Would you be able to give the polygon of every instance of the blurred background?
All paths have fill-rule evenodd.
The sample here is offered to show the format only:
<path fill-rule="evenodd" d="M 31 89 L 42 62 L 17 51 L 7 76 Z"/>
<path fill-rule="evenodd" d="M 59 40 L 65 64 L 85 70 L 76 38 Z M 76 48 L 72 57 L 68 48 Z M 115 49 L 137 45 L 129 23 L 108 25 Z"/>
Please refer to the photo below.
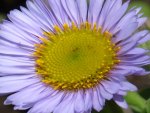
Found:
<path fill-rule="evenodd" d="M 115 104 L 115 103 L 111 101 L 107 102 L 105 107 L 103 111 L 99 112 L 102 113 L 150 113 L 150 79 L 150 75 L 146 75 L 148 76 L 140 77 L 129 77 L 128 79 L 139 88 L 139 91 L 135 93 L 129 93 L 125 98 L 129 105 L 129 109 L 122 109 Z M 25 6 L 25 1 L 27 0 L 0 0 L 0 21 L 1 23 L 3 19 L 7 19 L 7 13 L 9 13 L 9 11 L 15 9 L 19 9 L 20 6 Z M 144 16 L 147 16 L 148 18 L 147 22 L 145 24 L 141 29 L 145 28 L 150 30 L 150 0 L 131 0 L 131 4 L 130 7 L 136 6 L 138 7 L 142 7 L 142 11 L 140 12 L 144 12 Z M 15 111 L 13 110 L 13 106 L 4 106 L 3 103 L 6 98 L 6 96 L 4 97 L 0 97 L 0 113 L 25 113 L 28 111 Z M 148 42 L 142 45 L 140 46 L 142 47 L 150 50 L 150 42 Z M 145 69 L 150 70 L 150 66 L 146 66 Z M 98 113 L 95 111 L 91 112 L 94 113 Z"/>

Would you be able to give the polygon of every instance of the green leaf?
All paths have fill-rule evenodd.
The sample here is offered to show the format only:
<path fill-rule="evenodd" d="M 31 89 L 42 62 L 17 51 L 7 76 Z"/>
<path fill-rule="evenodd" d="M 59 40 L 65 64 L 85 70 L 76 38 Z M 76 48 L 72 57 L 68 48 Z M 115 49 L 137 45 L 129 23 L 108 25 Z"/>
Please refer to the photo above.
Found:
<path fill-rule="evenodd" d="M 150 113 L 150 100 L 149 98 L 146 102 L 146 113 Z"/>
<path fill-rule="evenodd" d="M 125 98 L 130 107 L 135 111 L 139 113 L 144 113 L 146 100 L 140 96 L 137 92 L 129 92 Z"/>

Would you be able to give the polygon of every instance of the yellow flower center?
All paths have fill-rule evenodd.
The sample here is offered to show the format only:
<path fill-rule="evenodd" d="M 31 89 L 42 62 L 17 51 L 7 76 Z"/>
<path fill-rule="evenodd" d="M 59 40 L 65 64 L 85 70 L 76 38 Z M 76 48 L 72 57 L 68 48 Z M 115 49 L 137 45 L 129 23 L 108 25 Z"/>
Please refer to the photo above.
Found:
<path fill-rule="evenodd" d="M 41 44 L 36 44 L 36 48 L 34 54 L 36 62 L 36 70 L 37 74 L 41 76 L 43 82 L 49 85 L 55 89 L 58 90 L 76 90 L 83 89 L 83 90 L 91 88 L 95 86 L 100 83 L 100 81 L 107 78 L 107 74 L 113 69 L 114 65 L 118 63 L 119 61 L 116 54 L 119 49 L 119 47 L 115 46 L 111 41 L 112 35 L 108 32 L 101 33 L 101 29 L 96 26 L 92 26 L 87 22 L 78 27 L 73 24 L 69 26 L 65 23 L 62 29 L 57 26 L 54 27 L 55 32 L 54 33 L 50 32 L 44 32 L 45 37 L 39 39 L 43 40 Z"/>

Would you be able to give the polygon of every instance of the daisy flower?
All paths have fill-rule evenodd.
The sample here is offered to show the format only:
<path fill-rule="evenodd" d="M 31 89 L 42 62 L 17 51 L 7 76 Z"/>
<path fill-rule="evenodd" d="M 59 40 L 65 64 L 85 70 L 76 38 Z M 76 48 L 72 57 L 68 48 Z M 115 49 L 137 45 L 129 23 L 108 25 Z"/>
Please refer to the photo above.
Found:
<path fill-rule="evenodd" d="M 135 7 L 127 11 L 129 1 L 122 3 L 122 0 L 90 0 L 87 4 L 87 0 L 27 0 L 26 4 L 28 8 L 20 7 L 21 11 L 17 10 L 12 10 L 8 16 L 9 20 L 5 20 L 0 26 L 0 95 L 10 94 L 3 104 L 7 105 L 12 104 L 15 110 L 24 110 L 29 109 L 28 113 L 91 113 L 92 108 L 98 111 L 103 109 L 106 100 L 110 100 L 112 99 L 120 106 L 127 109 L 127 105 L 123 97 L 129 91 L 136 91 L 137 87 L 127 81 L 126 76 L 131 75 L 137 75 L 141 76 L 150 73 L 141 68 L 145 65 L 150 64 L 150 57 L 147 55 L 148 51 L 139 47 L 140 44 L 144 43 L 150 39 L 150 33 L 146 30 L 135 32 L 147 19 L 140 14 L 139 15 L 140 9 Z"/>

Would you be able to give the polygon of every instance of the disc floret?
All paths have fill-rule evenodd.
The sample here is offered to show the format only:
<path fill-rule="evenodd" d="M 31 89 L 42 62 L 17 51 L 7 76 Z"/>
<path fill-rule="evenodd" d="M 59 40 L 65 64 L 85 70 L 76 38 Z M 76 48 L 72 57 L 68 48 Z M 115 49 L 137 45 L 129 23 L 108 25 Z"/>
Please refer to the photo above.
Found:
<path fill-rule="evenodd" d="M 40 38 L 42 42 L 41 44 L 37 44 L 36 46 L 36 50 L 34 54 L 34 55 L 36 59 L 36 70 L 37 74 L 41 76 L 43 82 L 49 85 L 55 89 L 62 90 L 69 90 L 88 89 L 93 87 L 100 83 L 101 80 L 106 79 L 109 72 L 113 69 L 116 64 L 120 62 L 120 61 L 117 57 L 117 53 L 120 48 L 113 44 L 111 40 L 112 36 L 111 33 L 107 32 L 102 33 L 100 28 L 97 27 L 96 24 L 92 27 L 90 23 L 86 22 L 87 23 L 81 24 L 78 28 L 73 22 L 71 26 L 70 26 L 66 24 L 63 25 L 63 29 L 57 26 L 54 26 L 54 31 L 56 32 L 44 32 L 45 37 L 44 38 Z"/>

